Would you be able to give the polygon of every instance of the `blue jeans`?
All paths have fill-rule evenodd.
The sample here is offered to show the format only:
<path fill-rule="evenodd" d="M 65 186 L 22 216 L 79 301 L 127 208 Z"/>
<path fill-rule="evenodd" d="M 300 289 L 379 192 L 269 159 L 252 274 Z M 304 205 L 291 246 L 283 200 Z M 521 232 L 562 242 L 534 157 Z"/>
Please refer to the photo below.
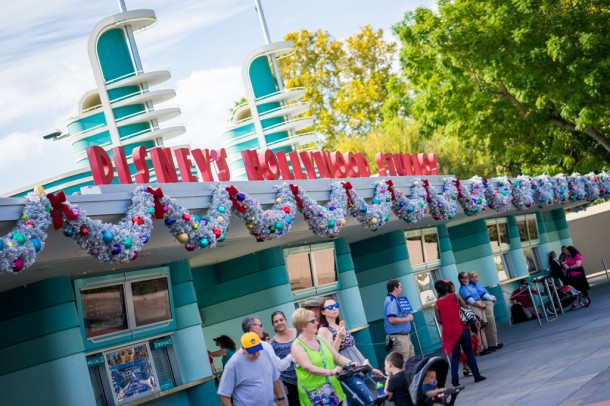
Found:
<path fill-rule="evenodd" d="M 357 399 L 354 399 L 351 393 L 347 390 L 344 391 L 346 395 L 346 401 L 348 406 L 363 406 L 372 404 L 376 399 L 364 382 L 359 376 L 353 376 L 340 383 L 344 386 L 352 390 L 357 397 Z"/>
<path fill-rule="evenodd" d="M 460 338 L 453 348 L 451 363 L 451 373 L 452 381 L 459 381 L 458 371 L 460 363 L 461 348 L 462 348 L 467 358 L 467 363 L 476 379 L 481 376 L 476 361 L 472 347 L 471 335 L 469 329 L 464 329 Z"/>

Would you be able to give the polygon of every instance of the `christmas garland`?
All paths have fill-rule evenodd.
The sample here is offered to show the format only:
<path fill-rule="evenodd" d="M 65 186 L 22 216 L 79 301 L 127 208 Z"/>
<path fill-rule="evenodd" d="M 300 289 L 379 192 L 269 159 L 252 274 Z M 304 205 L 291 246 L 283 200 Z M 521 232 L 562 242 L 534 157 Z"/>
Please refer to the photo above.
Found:
<path fill-rule="evenodd" d="M 407 223 L 415 223 L 424 217 L 427 213 L 427 196 L 426 191 L 420 178 L 417 178 L 412 182 L 410 198 L 406 197 L 403 192 L 396 188 L 391 180 L 385 181 L 392 196 L 392 209 L 395 215 Z"/>
<path fill-rule="evenodd" d="M 534 202 L 531 177 L 527 176 L 518 176 L 516 181 L 512 181 L 512 203 L 514 207 L 518 210 L 525 210 L 531 208 Z"/>
<path fill-rule="evenodd" d="M 364 227 L 376 231 L 384 225 L 389 219 L 389 215 L 392 205 L 391 193 L 387 190 L 387 186 L 383 181 L 375 182 L 375 189 L 371 205 L 367 204 L 364 199 L 360 197 L 357 191 L 353 189 L 351 183 L 345 181 L 343 184 L 347 198 L 347 204 L 349 213 Z"/>
<path fill-rule="evenodd" d="M 202 216 L 190 213 L 173 199 L 164 195 L 158 188 L 155 192 L 155 211 L 157 220 L 163 218 L 165 224 L 180 243 L 184 244 L 187 251 L 194 251 L 195 249 L 214 248 L 218 242 L 224 242 L 230 223 L 230 210 L 231 204 L 228 191 L 219 184 L 215 184 L 213 192 L 211 202 L 206 215 Z M 159 205 L 162 210 L 159 214 Z"/>
<path fill-rule="evenodd" d="M 496 177 L 489 181 L 483 177 L 483 184 L 485 188 L 485 196 L 488 203 L 488 207 L 497 211 L 498 212 L 505 212 L 509 209 L 512 196 L 511 191 L 511 184 L 507 177 Z M 493 184 L 497 185 L 494 188 Z"/>
<path fill-rule="evenodd" d="M 485 187 L 482 178 L 475 176 L 470 179 L 471 185 L 470 187 L 462 185 L 459 180 L 454 180 L 457 191 L 458 200 L 462 207 L 464 212 L 467 216 L 472 216 L 484 212 L 487 205 L 487 201 L 485 197 Z"/>
<path fill-rule="evenodd" d="M 67 202 L 63 192 L 45 195 L 40 187 L 27 196 L 23 213 L 15 228 L 5 236 L 0 237 L 0 273 L 15 273 L 34 264 L 38 251 L 43 250 L 47 235 L 46 231 L 52 221 L 55 229 L 62 228 L 65 236 L 72 239 L 82 248 L 102 262 L 126 263 L 136 259 L 140 250 L 150 237 L 154 219 L 162 219 L 172 234 L 188 251 L 214 247 L 225 239 L 230 222 L 231 210 L 243 220 L 251 234 L 259 241 L 280 238 L 291 230 L 297 208 L 301 212 L 313 233 L 318 236 L 335 238 L 346 223 L 348 212 L 364 227 L 375 231 L 388 222 L 390 211 L 407 223 L 416 223 L 429 212 L 435 220 L 451 220 L 456 214 L 458 200 L 467 215 L 475 215 L 484 211 L 487 206 L 500 212 L 508 210 L 510 201 L 517 210 L 530 209 L 534 203 L 541 208 L 570 201 L 592 201 L 600 197 L 610 197 L 610 175 L 602 171 L 598 176 L 593 173 L 582 176 L 576 173 L 570 176 L 557 175 L 552 178 L 542 175 L 535 178 L 520 175 L 513 183 L 504 176 L 490 180 L 473 177 L 467 187 L 453 178 L 443 178 L 443 192 L 439 193 L 429 186 L 428 180 L 417 178 L 413 180 L 409 198 L 390 181 L 376 181 L 371 204 L 367 204 L 349 182 L 336 182 L 332 184 L 329 199 L 326 205 L 320 205 L 296 185 L 278 185 L 275 202 L 270 209 L 264 210 L 256 200 L 232 187 L 215 185 L 207 215 L 192 214 L 158 189 L 140 186 L 134 189 L 130 205 L 124 218 L 116 225 L 89 218 L 77 206 Z M 577 211 L 584 208 L 579 207 L 569 211 Z"/>
<path fill-rule="evenodd" d="M 555 203 L 559 203 L 564 204 L 569 200 L 570 195 L 568 178 L 563 174 L 557 174 L 552 179 L 555 185 Z"/>
<path fill-rule="evenodd" d="M 329 200 L 326 205 L 321 205 L 305 194 L 305 190 L 291 183 L 290 187 L 297 205 L 298 209 L 303 215 L 310 229 L 316 236 L 335 238 L 346 223 L 347 209 L 347 197 L 344 187 L 340 182 L 331 184 L 331 191 Z"/>
<path fill-rule="evenodd" d="M 38 252 L 43 251 L 47 235 L 47 230 L 51 222 L 51 205 L 42 188 L 36 188 L 34 192 L 29 193 L 26 197 L 26 202 L 22 214 L 15 227 L 6 235 L 0 237 L 0 273 L 17 273 L 26 268 L 30 267 L 35 261 Z"/>
<path fill-rule="evenodd" d="M 287 183 L 277 187 L 277 194 L 274 205 L 269 210 L 264 210 L 257 202 L 248 195 L 244 193 L 240 193 L 236 188 L 232 186 L 227 189 L 234 211 L 244 222 L 250 233 L 260 242 L 272 239 L 279 238 L 290 231 L 296 212 L 296 203 L 290 187 Z"/>
<path fill-rule="evenodd" d="M 555 203 L 555 186 L 553 182 L 549 176 L 545 175 L 539 175 L 532 180 L 532 188 L 535 190 L 533 195 L 535 204 L 540 208 L 547 207 Z"/>
<path fill-rule="evenodd" d="M 444 185 L 442 194 L 439 195 L 434 189 L 429 187 L 429 182 L 425 179 L 422 181 L 427 195 L 427 200 L 430 213 L 434 219 L 443 221 L 450 220 L 454 217 L 457 211 L 457 199 L 458 191 L 455 183 L 455 179 L 451 177 L 452 178 L 443 178 Z"/>
<path fill-rule="evenodd" d="M 130 205 L 124 218 L 117 224 L 105 223 L 100 220 L 90 218 L 77 206 L 65 201 L 65 196 L 61 195 L 53 202 L 53 213 L 55 229 L 63 228 L 63 234 L 67 237 L 73 239 L 75 243 L 102 262 L 121 263 L 126 263 L 137 258 L 140 250 L 148 240 L 153 228 L 151 217 L 154 213 L 154 201 L 153 196 L 144 186 L 139 186 L 133 191 Z"/>

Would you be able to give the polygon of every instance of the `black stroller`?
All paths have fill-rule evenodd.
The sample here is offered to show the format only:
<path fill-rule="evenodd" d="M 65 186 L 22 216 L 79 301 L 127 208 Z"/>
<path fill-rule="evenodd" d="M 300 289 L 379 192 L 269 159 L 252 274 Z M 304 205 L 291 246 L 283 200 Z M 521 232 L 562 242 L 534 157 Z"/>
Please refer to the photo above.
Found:
<path fill-rule="evenodd" d="M 461 385 L 456 387 L 449 388 L 443 393 L 439 395 L 427 398 L 422 392 L 423 381 L 427 370 L 433 367 L 436 371 L 437 385 L 438 388 L 443 388 L 449 372 L 449 363 L 445 358 L 439 357 L 422 358 L 420 357 L 410 357 L 406 363 L 404 368 L 407 382 L 409 386 L 409 391 L 411 399 L 411 406 L 430 406 L 435 404 L 448 405 L 453 405 L 458 395 L 465 387 Z"/>

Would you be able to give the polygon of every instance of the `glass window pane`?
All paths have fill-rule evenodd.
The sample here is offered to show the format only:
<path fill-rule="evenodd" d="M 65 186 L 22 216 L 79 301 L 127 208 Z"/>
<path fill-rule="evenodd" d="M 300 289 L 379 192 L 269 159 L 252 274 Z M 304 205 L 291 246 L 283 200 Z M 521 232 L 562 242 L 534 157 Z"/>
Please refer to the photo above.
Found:
<path fill-rule="evenodd" d="M 97 405 L 107 405 L 108 403 L 106 399 L 101 378 L 100 369 L 102 367 L 90 367 L 89 370 L 90 377 L 93 388 L 93 392 L 96 404 Z"/>
<path fill-rule="evenodd" d="M 507 223 L 499 223 L 498 226 L 498 232 L 499 242 L 501 247 L 506 246 L 508 246 L 509 243 Z"/>
<path fill-rule="evenodd" d="M 286 265 L 288 270 L 291 290 L 294 291 L 313 287 L 313 283 L 308 251 L 303 253 L 293 254 L 289 254 L 286 259 Z"/>
<path fill-rule="evenodd" d="M 411 265 L 423 264 L 424 260 L 422 247 L 421 236 L 419 235 L 412 235 L 407 237 L 407 248 Z"/>
<path fill-rule="evenodd" d="M 167 277 L 154 279 L 141 281 L 131 283 L 136 326 L 146 325 L 171 319 L 171 315 Z"/>
<path fill-rule="evenodd" d="M 147 344 L 135 344 L 131 346 L 109 351 L 105 355 L 108 376 L 112 386 L 112 392 L 115 397 L 115 404 L 122 404 L 151 394 L 159 391 L 158 382 L 150 352 Z"/>
<path fill-rule="evenodd" d="M 494 264 L 495 264 L 498 275 L 500 281 L 504 280 L 509 279 L 509 276 L 506 268 L 504 263 L 502 254 L 496 254 L 498 255 L 494 255 Z"/>
<path fill-rule="evenodd" d="M 422 305 L 424 305 L 434 301 L 436 298 L 432 280 L 431 276 L 431 272 L 423 272 L 414 275 L 416 284 L 419 292 L 420 298 Z"/>
<path fill-rule="evenodd" d="M 487 225 L 487 230 L 490 241 L 490 243 L 493 249 L 499 245 L 498 238 L 498 229 L 496 224 L 491 224 L 493 225 Z"/>
<path fill-rule="evenodd" d="M 520 240 L 523 242 L 528 241 L 528 237 L 527 233 L 526 224 L 525 220 L 520 220 L 522 221 L 517 221 L 517 227 L 519 232 Z"/>
<path fill-rule="evenodd" d="M 311 261 L 317 277 L 317 286 L 319 286 L 335 282 L 337 281 L 337 277 L 335 267 L 335 257 L 333 248 L 330 248 L 311 252 Z"/>
<path fill-rule="evenodd" d="M 437 261 L 440 259 L 438 244 L 438 238 L 436 232 L 432 233 L 424 234 L 424 242 L 425 258 L 426 262 L 430 262 Z"/>
<path fill-rule="evenodd" d="M 535 219 L 528 219 L 527 222 L 527 227 L 529 235 L 530 240 L 537 240 L 538 238 L 537 226 L 536 221 Z"/>
<path fill-rule="evenodd" d="M 81 291 L 81 297 L 86 337 L 90 338 L 106 334 L 118 332 L 127 329 L 127 317 L 125 309 L 125 303 L 123 285 L 114 285 L 93 289 L 89 289 Z"/>
<path fill-rule="evenodd" d="M 527 268 L 529 273 L 535 273 L 537 270 L 536 264 L 530 247 L 526 247 L 522 248 L 525 259 Z"/>
<path fill-rule="evenodd" d="M 156 372 L 158 377 L 160 390 L 163 391 L 173 388 L 175 385 L 175 381 L 171 364 L 168 353 L 168 348 L 167 347 L 152 351 L 152 357 L 155 367 Z"/>

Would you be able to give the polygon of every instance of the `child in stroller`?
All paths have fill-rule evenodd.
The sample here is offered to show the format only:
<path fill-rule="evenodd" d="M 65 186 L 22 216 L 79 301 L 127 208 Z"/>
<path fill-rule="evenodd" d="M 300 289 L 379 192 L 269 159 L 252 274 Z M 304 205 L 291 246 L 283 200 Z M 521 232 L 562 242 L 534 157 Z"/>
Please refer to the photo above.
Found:
<path fill-rule="evenodd" d="M 389 359 L 392 353 L 386 359 L 386 371 L 390 377 L 386 386 L 386 390 L 388 394 L 392 393 L 391 401 L 394 400 L 396 406 L 421 406 L 444 405 L 453 405 L 459 393 L 465 387 L 459 386 L 445 389 L 445 383 L 449 369 L 449 363 L 445 358 L 439 357 L 411 357 L 404 366 L 404 370 L 400 371 Z M 425 393 L 436 392 L 429 397 L 423 392 L 426 376 L 430 377 L 433 374 L 428 374 L 429 370 L 434 370 L 436 374 L 436 387 L 443 390 L 428 391 Z M 405 387 L 397 387 L 393 384 L 395 379 L 402 379 L 403 372 Z M 408 391 L 405 396 L 398 399 L 396 395 L 404 394 L 404 389 Z M 426 383 L 430 386 L 431 382 Z"/>
<path fill-rule="evenodd" d="M 564 310 L 573 310 L 578 308 L 579 306 L 584 307 L 588 307 L 590 304 L 590 299 L 587 297 L 583 297 L 581 292 L 577 290 L 571 285 L 564 285 L 556 288 L 559 299 L 558 303 L 555 294 L 551 295 L 553 302 L 549 301 L 546 304 L 545 309 L 549 315 L 555 315 L 555 311 L 553 307 L 553 303 L 555 305 L 555 309 L 559 311 L 559 302 Z"/>

